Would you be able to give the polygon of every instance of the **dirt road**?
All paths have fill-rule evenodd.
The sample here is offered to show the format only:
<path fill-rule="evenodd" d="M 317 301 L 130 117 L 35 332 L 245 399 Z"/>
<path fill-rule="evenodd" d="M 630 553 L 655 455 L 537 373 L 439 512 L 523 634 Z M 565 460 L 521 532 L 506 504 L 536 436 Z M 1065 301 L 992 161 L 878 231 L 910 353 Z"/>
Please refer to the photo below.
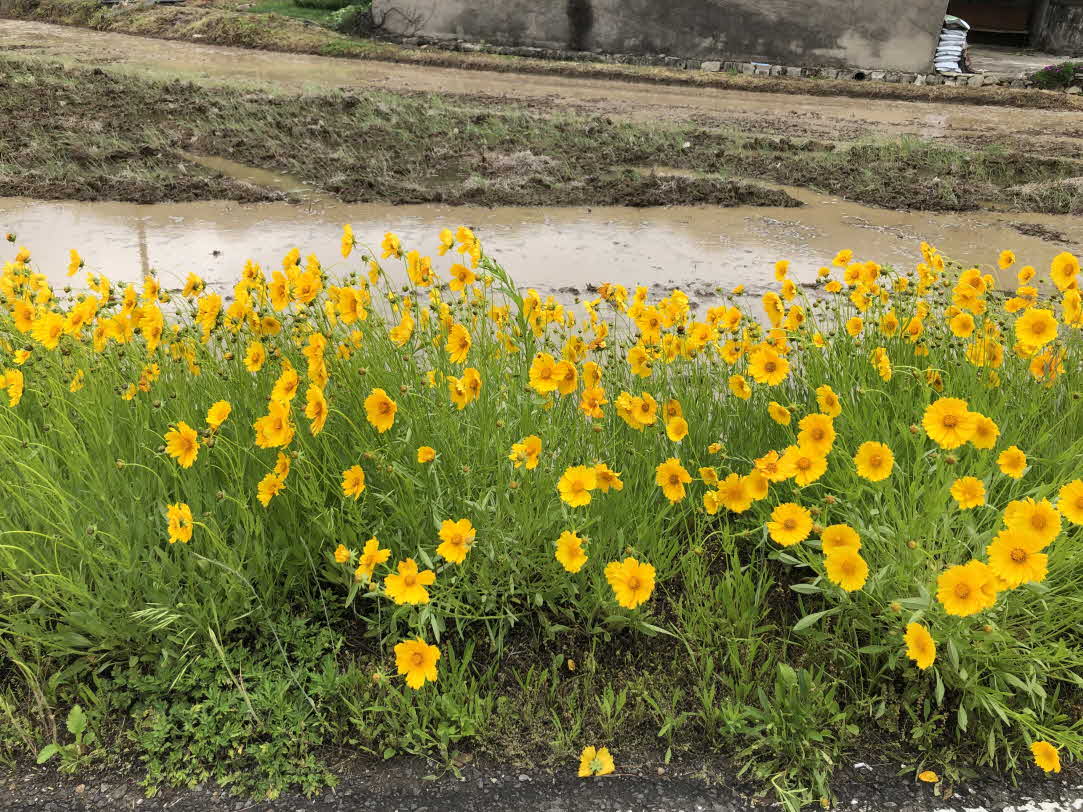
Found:
<path fill-rule="evenodd" d="M 74 64 L 100 66 L 158 78 L 177 77 L 201 82 L 237 84 L 247 82 L 260 89 L 299 92 L 344 88 L 466 95 L 512 101 L 545 107 L 600 113 L 633 120 L 694 120 L 706 126 L 728 125 L 766 135 L 804 136 L 844 142 L 867 135 L 912 134 L 916 137 L 976 145 L 998 144 L 1029 153 L 1077 157 L 1083 154 L 1083 117 L 1076 111 L 1028 110 L 1000 107 L 750 92 L 690 87 L 664 87 L 620 81 L 486 72 L 270 52 L 146 38 L 7 19 L 0 26 L 0 48 Z"/>

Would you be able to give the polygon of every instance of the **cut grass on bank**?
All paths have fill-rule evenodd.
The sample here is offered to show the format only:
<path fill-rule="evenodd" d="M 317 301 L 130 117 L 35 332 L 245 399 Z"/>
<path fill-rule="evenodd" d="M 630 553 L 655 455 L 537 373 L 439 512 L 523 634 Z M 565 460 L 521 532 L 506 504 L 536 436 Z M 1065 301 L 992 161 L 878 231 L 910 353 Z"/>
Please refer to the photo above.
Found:
<path fill-rule="evenodd" d="M 980 208 L 982 202 L 1010 200 L 1013 187 L 1030 183 L 1049 183 L 1082 174 L 1079 161 L 1031 156 L 992 149 L 966 151 L 910 139 L 863 142 L 839 148 L 833 143 L 768 138 L 686 124 L 618 122 L 607 117 L 540 111 L 488 98 L 341 92 L 301 96 L 275 95 L 238 88 L 208 88 L 190 83 L 149 81 L 121 74 L 9 58 L 0 61 L 0 114 L 21 125 L 0 131 L 0 179 L 8 193 L 31 197 L 151 201 L 228 197 L 265 199 L 269 191 L 241 186 L 185 159 L 184 153 L 204 154 L 286 174 L 347 202 L 428 203 L 495 205 L 798 205 L 787 193 L 754 185 L 756 180 L 814 189 L 881 207 L 963 211 Z M 1015 201 L 1020 210 L 1041 212 L 1051 197 L 1027 196 Z M 668 176 L 631 168 L 657 166 L 694 171 L 693 177 Z"/>

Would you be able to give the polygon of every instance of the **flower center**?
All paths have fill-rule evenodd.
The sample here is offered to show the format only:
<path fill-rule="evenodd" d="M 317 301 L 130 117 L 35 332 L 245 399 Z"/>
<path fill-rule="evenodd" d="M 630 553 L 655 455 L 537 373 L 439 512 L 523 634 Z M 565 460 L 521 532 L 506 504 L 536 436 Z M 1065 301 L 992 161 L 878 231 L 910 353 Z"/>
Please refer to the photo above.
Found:
<path fill-rule="evenodd" d="M 414 575 L 407 575 L 403 577 L 403 582 L 406 587 L 415 587 L 418 578 Z"/>
<path fill-rule="evenodd" d="M 869 463 L 870 467 L 877 468 L 882 466 L 883 462 L 882 457 L 878 454 L 873 454 L 869 459 Z"/>
<path fill-rule="evenodd" d="M 674 486 L 680 484 L 680 477 L 674 473 L 669 475 L 669 485 Z"/>
<path fill-rule="evenodd" d="M 419 667 L 423 665 L 424 661 L 424 656 L 420 651 L 415 651 L 411 656 L 411 662 L 415 667 Z"/>
<path fill-rule="evenodd" d="M 958 423 L 958 416 L 950 414 L 943 417 L 942 423 L 945 428 L 954 428 Z"/>
<path fill-rule="evenodd" d="M 783 528 L 787 530 L 794 530 L 796 527 L 796 520 L 792 518 L 786 518 L 782 523 Z"/>
<path fill-rule="evenodd" d="M 1028 557 L 1027 551 L 1021 548 L 1014 548 L 1011 553 L 1010 556 L 1013 561 L 1017 563 L 1022 563 L 1026 561 Z"/>
<path fill-rule="evenodd" d="M 1047 521 L 1046 517 L 1040 514 L 1032 514 L 1030 521 L 1031 525 L 1035 530 L 1040 531 L 1045 530 L 1047 525 Z"/>
<path fill-rule="evenodd" d="M 971 594 L 971 587 L 965 583 L 960 583 L 955 586 L 954 590 L 955 596 L 961 600 L 965 600 L 969 598 Z"/>
<path fill-rule="evenodd" d="M 777 366 L 774 361 L 770 361 L 764 364 L 764 369 L 766 373 L 772 373 L 776 371 Z"/>
<path fill-rule="evenodd" d="M 634 591 L 638 591 L 642 586 L 640 578 L 637 576 L 632 576 L 627 579 L 627 585 L 630 590 Z"/>

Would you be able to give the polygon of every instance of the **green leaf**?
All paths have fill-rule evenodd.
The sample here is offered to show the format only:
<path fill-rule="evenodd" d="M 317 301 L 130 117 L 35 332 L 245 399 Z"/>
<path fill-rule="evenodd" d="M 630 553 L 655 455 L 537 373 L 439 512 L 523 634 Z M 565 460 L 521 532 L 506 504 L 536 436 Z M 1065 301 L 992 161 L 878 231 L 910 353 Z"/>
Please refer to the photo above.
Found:
<path fill-rule="evenodd" d="M 959 729 L 965 732 L 967 728 L 968 720 L 968 716 L 964 706 L 960 705 L 957 716 Z"/>
<path fill-rule="evenodd" d="M 69 714 L 66 723 L 67 729 L 73 735 L 78 736 L 86 730 L 87 723 L 85 715 L 80 705 L 74 705 Z"/>
<path fill-rule="evenodd" d="M 822 593 L 821 587 L 811 584 L 793 584 L 789 587 L 794 591 L 803 594 L 818 594 Z"/>
<path fill-rule="evenodd" d="M 48 744 L 37 755 L 36 763 L 40 765 L 46 762 L 54 755 L 59 752 L 60 748 L 57 744 Z"/>
<path fill-rule="evenodd" d="M 797 632 L 807 628 L 816 623 L 825 616 L 835 614 L 838 610 L 836 608 L 826 610 L 807 615 L 799 620 L 793 627 L 793 631 Z"/>

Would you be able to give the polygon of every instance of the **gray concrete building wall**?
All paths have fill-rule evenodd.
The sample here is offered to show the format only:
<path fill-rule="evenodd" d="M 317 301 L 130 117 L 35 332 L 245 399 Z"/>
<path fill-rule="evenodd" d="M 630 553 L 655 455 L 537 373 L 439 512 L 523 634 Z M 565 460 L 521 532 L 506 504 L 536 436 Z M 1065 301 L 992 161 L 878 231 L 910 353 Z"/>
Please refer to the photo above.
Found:
<path fill-rule="evenodd" d="M 393 33 L 484 41 L 488 43 L 624 53 L 660 53 L 688 59 L 740 59 L 791 65 L 827 65 L 921 71 L 930 67 L 948 0 L 374 0 L 374 17 Z"/>
<path fill-rule="evenodd" d="M 1078 56 L 1083 56 L 1083 0 L 1048 0 L 1036 15 L 1036 22 L 1032 36 L 1032 42 L 1038 49 L 1056 54 Z"/>

